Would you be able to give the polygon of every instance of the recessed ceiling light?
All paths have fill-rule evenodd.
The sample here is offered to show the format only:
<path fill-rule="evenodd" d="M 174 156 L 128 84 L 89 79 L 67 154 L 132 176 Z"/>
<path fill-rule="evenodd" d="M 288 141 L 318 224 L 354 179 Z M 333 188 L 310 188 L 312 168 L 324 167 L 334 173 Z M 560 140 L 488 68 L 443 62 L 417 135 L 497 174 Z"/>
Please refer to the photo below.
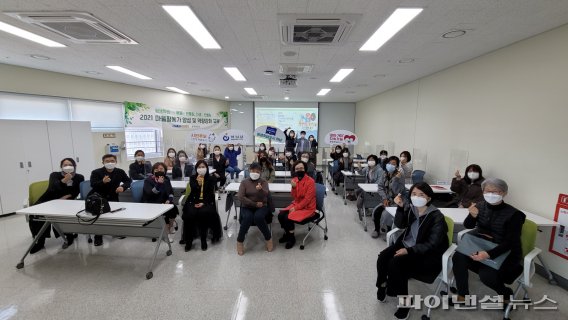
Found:
<path fill-rule="evenodd" d="M 411 21 L 424 10 L 421 8 L 397 8 L 390 16 L 363 45 L 359 50 L 362 51 L 376 51 Z"/>
<path fill-rule="evenodd" d="M 62 44 L 48 39 L 38 35 L 16 27 L 5 23 L 0 21 L 0 30 L 22 38 L 50 47 L 67 47 Z"/>
<path fill-rule="evenodd" d="M 274 72 L 271 70 L 265 70 L 263 73 L 268 76 L 273 75 Z"/>
<path fill-rule="evenodd" d="M 330 82 L 340 82 L 351 73 L 351 72 L 355 70 L 351 68 L 344 68 L 346 69 L 341 69 L 336 73 L 332 79 L 330 79 Z"/>
<path fill-rule="evenodd" d="M 398 60 L 398 63 L 402 64 L 411 63 L 415 61 L 416 60 L 412 58 L 408 58 L 406 59 L 402 59 Z"/>
<path fill-rule="evenodd" d="M 225 99 L 229 99 L 230 97 L 229 96 L 225 96 Z"/>
<path fill-rule="evenodd" d="M 185 91 L 175 87 L 167 87 L 165 88 L 175 92 L 183 94 L 189 94 L 189 93 Z"/>
<path fill-rule="evenodd" d="M 447 32 L 442 35 L 443 38 L 450 39 L 460 37 L 466 34 L 467 33 L 466 30 L 453 30 L 448 32 Z"/>
<path fill-rule="evenodd" d="M 239 70 L 238 68 L 234 67 L 224 67 L 224 70 L 236 81 L 246 81 L 246 79 L 243 75 Z"/>
<path fill-rule="evenodd" d="M 288 100 L 291 99 L 287 96 L 283 98 L 286 100 Z"/>
<path fill-rule="evenodd" d="M 233 109 L 235 108 L 231 109 L 231 111 L 233 111 L 237 112 L 239 110 L 237 109 Z"/>
<path fill-rule="evenodd" d="M 257 92 L 252 88 L 244 88 L 245 91 L 250 95 L 257 95 Z"/>
<path fill-rule="evenodd" d="M 324 88 L 326 89 L 321 89 L 317 94 L 317 96 L 324 96 L 330 92 L 332 90 L 328 88 Z"/>
<path fill-rule="evenodd" d="M 244 112 L 243 111 L 239 111 L 240 114 L 244 114 Z"/>
<path fill-rule="evenodd" d="M 96 71 L 95 71 L 84 71 L 85 73 L 93 75 L 99 75 L 103 73 Z"/>
<path fill-rule="evenodd" d="M 238 106 L 242 106 L 241 102 L 240 104 L 239 102 Z"/>
<path fill-rule="evenodd" d="M 162 5 L 163 9 L 188 33 L 192 36 L 194 40 L 200 44 L 205 49 L 221 49 L 221 47 L 195 14 L 190 8 L 189 6 L 171 5 Z"/>
<path fill-rule="evenodd" d="M 152 78 L 146 76 L 130 70 L 122 67 L 120 66 L 106 66 L 106 67 L 119 72 L 138 78 L 144 80 L 151 80 Z"/>
<path fill-rule="evenodd" d="M 34 54 L 30 54 L 32 55 L 28 55 L 32 58 L 40 60 L 50 60 L 53 59 L 47 56 Z"/>

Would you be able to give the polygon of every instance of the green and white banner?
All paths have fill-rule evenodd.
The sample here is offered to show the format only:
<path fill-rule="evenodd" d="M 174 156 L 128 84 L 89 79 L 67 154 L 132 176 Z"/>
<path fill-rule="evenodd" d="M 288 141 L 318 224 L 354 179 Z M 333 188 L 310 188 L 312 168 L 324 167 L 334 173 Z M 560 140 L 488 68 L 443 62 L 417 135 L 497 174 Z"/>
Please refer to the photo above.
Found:
<path fill-rule="evenodd" d="M 228 112 L 224 111 L 215 112 L 203 111 L 190 111 L 179 109 L 150 106 L 142 103 L 124 101 L 125 119 L 125 127 L 153 127 L 179 129 L 199 129 L 222 130 L 228 129 Z"/>

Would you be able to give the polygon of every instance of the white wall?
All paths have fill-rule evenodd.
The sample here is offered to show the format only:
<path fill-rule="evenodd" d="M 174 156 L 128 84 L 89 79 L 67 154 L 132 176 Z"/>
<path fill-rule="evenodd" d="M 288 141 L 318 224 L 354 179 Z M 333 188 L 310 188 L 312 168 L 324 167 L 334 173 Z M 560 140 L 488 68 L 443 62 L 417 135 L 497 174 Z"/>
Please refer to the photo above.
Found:
<path fill-rule="evenodd" d="M 29 94 L 117 102 L 121 103 L 125 101 L 141 102 L 149 105 L 183 109 L 189 111 L 228 111 L 228 102 L 219 100 L 190 95 L 186 95 L 159 90 L 88 78 L 9 65 L 0 64 L 0 91 Z M 163 134 L 165 148 L 172 146 L 178 150 L 183 148 L 190 149 L 188 153 L 194 151 L 192 146 L 186 145 L 185 138 L 188 131 L 171 129 L 164 129 Z M 117 132 L 116 138 L 110 139 L 103 138 L 101 133 L 93 133 L 93 140 L 95 160 L 96 165 L 102 162 L 100 158 L 104 153 L 105 144 L 116 143 L 121 145 L 124 140 L 124 132 Z M 127 161 L 125 152 L 122 152 L 119 162 L 120 167 L 127 168 L 129 161 Z M 159 159 L 150 159 L 154 162 Z"/>
<path fill-rule="evenodd" d="M 372 144 L 380 144 L 393 140 L 397 154 L 404 149 L 422 149 L 428 151 L 427 174 L 430 181 L 448 178 L 450 155 L 452 149 L 469 150 L 469 163 L 477 163 L 483 168 L 485 176 L 502 178 L 510 184 L 510 193 L 506 200 L 517 207 L 548 218 L 553 218 L 558 193 L 568 193 L 568 142 L 568 117 L 566 76 L 568 72 L 568 25 L 529 39 L 357 103 L 356 111 L 356 130 L 362 140 Z M 553 271 L 568 279 L 568 265 L 565 260 L 548 253 L 548 242 L 550 238 L 550 228 L 545 228 L 545 232 L 539 235 L 539 247 L 543 249 L 545 258 Z"/>

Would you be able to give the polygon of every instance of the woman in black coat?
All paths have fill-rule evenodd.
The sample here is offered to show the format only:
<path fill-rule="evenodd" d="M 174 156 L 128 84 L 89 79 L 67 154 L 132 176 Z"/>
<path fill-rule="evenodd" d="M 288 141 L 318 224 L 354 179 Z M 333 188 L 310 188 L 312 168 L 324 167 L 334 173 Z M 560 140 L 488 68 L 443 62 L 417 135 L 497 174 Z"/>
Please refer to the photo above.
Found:
<path fill-rule="evenodd" d="M 212 167 L 216 170 L 213 176 L 216 180 L 216 181 L 220 182 L 220 187 L 223 188 L 226 183 L 227 178 L 226 180 L 225 169 L 228 167 L 229 163 L 222 153 L 220 146 L 215 145 L 213 150 L 213 154 L 209 157 L 212 159 Z"/>
<path fill-rule="evenodd" d="M 76 173 L 76 162 L 71 158 L 64 158 L 60 163 L 61 171 L 53 172 L 50 174 L 48 188 L 44 194 L 33 204 L 28 205 L 33 205 L 42 203 L 57 199 L 68 199 L 72 200 L 76 199 L 80 192 L 80 183 L 84 181 L 84 176 Z M 37 221 L 35 216 L 30 216 L 29 227 L 32 234 L 35 237 L 39 232 L 44 223 L 43 221 Z M 42 236 L 32 248 L 30 253 L 35 253 L 44 248 L 46 237 L 50 237 L 50 231 L 46 230 Z M 73 234 L 65 234 L 68 246 L 72 244 L 74 240 Z M 60 235 L 54 232 L 57 238 Z"/>
<path fill-rule="evenodd" d="M 198 230 L 201 240 L 201 247 L 204 252 L 207 248 L 207 238 L 208 230 L 211 229 L 213 234 L 212 243 L 218 242 L 222 236 L 221 225 L 221 221 L 215 205 L 215 179 L 210 176 L 207 163 L 203 160 L 196 162 L 196 174 L 191 176 L 189 184 L 190 192 L 183 208 L 184 231 L 185 243 L 185 250 L 186 252 L 191 250 L 193 240 L 196 236 Z"/>
<path fill-rule="evenodd" d="M 174 204 L 173 188 L 169 179 L 166 175 L 167 168 L 165 164 L 161 162 L 156 162 L 152 168 L 152 175 L 145 179 L 143 188 L 142 201 L 144 203 L 169 204 Z M 175 219 L 179 213 L 177 206 L 174 206 L 164 214 L 166 225 L 166 230 L 168 230 L 168 238 L 170 242 L 173 242 L 173 235 L 175 232 Z"/>
<path fill-rule="evenodd" d="M 413 185 L 410 190 L 412 205 L 405 205 L 400 194 L 393 200 L 398 205 L 394 221 L 395 226 L 405 230 L 395 243 L 384 250 L 380 253 L 377 262 L 377 268 L 378 276 L 376 285 L 378 289 L 377 299 L 383 303 L 386 299 L 386 295 L 393 297 L 404 295 L 408 295 L 408 279 L 412 278 L 434 280 L 442 269 L 442 255 L 450 245 L 447 235 L 448 229 L 443 214 L 435 207 L 430 204 L 434 195 L 433 189 L 427 184 L 422 182 Z M 394 315 L 396 319 L 407 319 L 410 308 L 399 307 Z"/>

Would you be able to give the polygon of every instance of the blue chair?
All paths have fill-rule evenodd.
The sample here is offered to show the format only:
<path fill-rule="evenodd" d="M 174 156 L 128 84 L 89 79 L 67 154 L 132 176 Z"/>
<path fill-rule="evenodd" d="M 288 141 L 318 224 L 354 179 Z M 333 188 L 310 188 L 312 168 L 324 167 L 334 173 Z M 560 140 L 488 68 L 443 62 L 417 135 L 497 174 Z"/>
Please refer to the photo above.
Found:
<path fill-rule="evenodd" d="M 90 184 L 90 180 L 86 180 L 80 183 L 80 200 L 84 200 L 88 197 L 87 196 L 92 189 L 91 185 Z"/>
<path fill-rule="evenodd" d="M 326 189 L 325 185 L 319 184 L 315 184 L 316 188 L 316 210 L 315 215 L 297 223 L 297 224 L 302 225 L 308 225 L 308 232 L 304 238 L 300 247 L 301 250 L 304 250 L 305 246 L 305 242 L 311 232 L 316 226 L 321 229 L 324 233 L 324 240 L 328 240 L 327 232 L 328 230 L 327 221 L 325 213 L 325 208 L 324 199 L 326 195 Z M 323 220 L 325 224 L 325 227 L 321 226 L 320 224 Z"/>
<path fill-rule="evenodd" d="M 414 170 L 411 175 L 411 179 L 413 184 L 420 182 L 423 182 L 425 173 L 425 171 L 421 170 Z"/>
<path fill-rule="evenodd" d="M 131 191 L 132 194 L 133 202 L 140 203 L 142 200 L 144 181 L 145 180 L 135 180 L 137 181 L 133 181 L 130 187 Z"/>

